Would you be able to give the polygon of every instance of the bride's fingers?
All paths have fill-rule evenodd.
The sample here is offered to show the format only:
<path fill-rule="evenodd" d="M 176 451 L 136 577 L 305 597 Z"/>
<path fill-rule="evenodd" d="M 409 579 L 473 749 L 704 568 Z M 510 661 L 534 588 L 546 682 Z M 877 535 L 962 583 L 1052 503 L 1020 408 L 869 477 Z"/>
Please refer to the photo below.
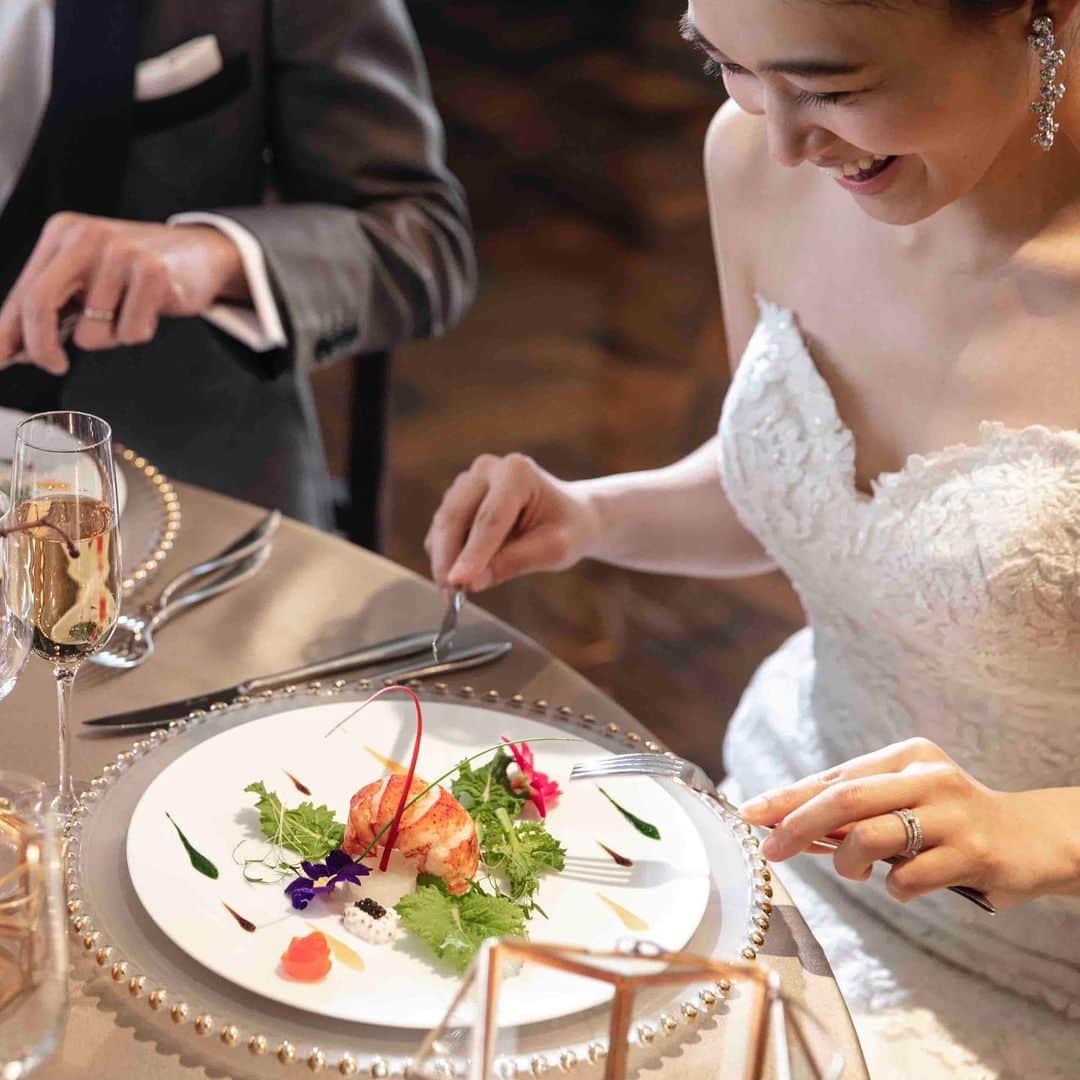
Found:
<path fill-rule="evenodd" d="M 753 824 L 772 824 L 779 821 L 800 806 L 837 783 L 885 773 L 896 773 L 912 764 L 947 760 L 947 755 L 933 743 L 923 738 L 912 738 L 849 760 L 824 772 L 811 775 L 783 788 L 774 789 L 748 801 L 739 808 L 740 814 Z"/>
<path fill-rule="evenodd" d="M 478 508 L 489 490 L 488 476 L 475 469 L 459 475 L 446 493 L 433 518 L 423 545 L 430 556 L 432 577 L 438 585 L 445 585 L 447 574 L 458 558 L 464 546 Z"/>
<path fill-rule="evenodd" d="M 491 560 L 486 576 L 478 581 L 477 588 L 491 587 L 525 574 L 558 566 L 567 557 L 568 545 L 564 531 L 554 527 L 541 527 L 509 541 Z"/>
<path fill-rule="evenodd" d="M 527 500 L 527 492 L 521 491 L 504 470 L 495 476 L 476 510 L 463 548 L 447 574 L 447 582 L 453 586 L 481 590 L 493 585 L 490 563 L 510 537 Z"/>
<path fill-rule="evenodd" d="M 912 858 L 894 866 L 886 878 L 886 888 L 895 899 L 906 902 L 925 894 L 957 884 L 972 884 L 964 879 L 964 862 L 955 849 L 944 845 L 929 849 Z"/>
<path fill-rule="evenodd" d="M 781 824 L 773 830 L 763 844 L 762 853 L 767 859 L 780 860 L 802 851 L 814 840 L 827 835 L 842 826 L 888 813 L 898 808 L 915 806 L 922 803 L 931 781 L 924 773 L 886 773 L 852 780 L 843 780 L 830 786 L 785 816 Z"/>
<path fill-rule="evenodd" d="M 837 873 L 850 880 L 863 881 L 869 877 L 874 863 L 903 853 L 907 847 L 907 831 L 901 819 L 894 812 L 859 821 L 851 827 L 833 857 Z M 942 842 L 945 837 L 940 816 L 933 809 L 919 808 L 917 812 L 923 830 L 924 844 L 928 849 Z"/>

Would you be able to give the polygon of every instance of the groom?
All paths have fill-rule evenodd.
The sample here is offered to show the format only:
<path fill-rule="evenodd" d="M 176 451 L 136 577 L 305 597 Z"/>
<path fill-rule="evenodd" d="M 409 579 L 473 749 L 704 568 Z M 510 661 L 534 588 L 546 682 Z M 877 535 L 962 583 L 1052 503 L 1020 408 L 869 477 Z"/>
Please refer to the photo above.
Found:
<path fill-rule="evenodd" d="M 358 480 L 371 491 L 378 465 L 386 350 L 410 338 L 441 333 L 459 317 L 473 295 L 475 270 L 464 196 L 443 162 L 442 132 L 403 0 L 1 0 L 0 13 L 0 299 L 0 404 L 38 411 L 60 407 L 97 412 L 111 421 L 116 436 L 175 476 L 271 506 L 318 525 L 331 525 L 329 480 L 312 398 L 309 373 L 342 357 L 361 354 L 359 375 L 376 389 L 360 406 L 359 444 L 371 447 Z M 60 329 L 67 315 L 74 335 L 65 350 Z"/>

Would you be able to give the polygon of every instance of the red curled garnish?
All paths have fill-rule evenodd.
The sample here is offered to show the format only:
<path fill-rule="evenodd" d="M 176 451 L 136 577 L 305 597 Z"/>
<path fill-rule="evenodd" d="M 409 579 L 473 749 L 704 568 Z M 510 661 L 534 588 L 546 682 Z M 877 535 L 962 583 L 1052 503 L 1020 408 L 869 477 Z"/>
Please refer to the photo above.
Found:
<path fill-rule="evenodd" d="M 411 760 L 406 772 L 402 795 L 388 831 L 379 865 L 380 871 L 385 872 L 399 831 L 400 822 L 407 804 L 415 775 L 423 729 L 422 711 L 419 699 L 413 690 L 403 685 L 392 685 L 379 690 L 363 702 L 345 718 L 327 732 L 327 737 L 378 698 L 392 691 L 401 691 L 412 697 L 416 714 L 416 732 Z"/>
<path fill-rule="evenodd" d="M 314 932 L 304 937 L 293 937 L 286 951 L 281 957 L 283 971 L 289 977 L 297 981 L 314 982 L 325 978 L 332 966 L 330 948 L 325 935 L 320 932 Z"/>

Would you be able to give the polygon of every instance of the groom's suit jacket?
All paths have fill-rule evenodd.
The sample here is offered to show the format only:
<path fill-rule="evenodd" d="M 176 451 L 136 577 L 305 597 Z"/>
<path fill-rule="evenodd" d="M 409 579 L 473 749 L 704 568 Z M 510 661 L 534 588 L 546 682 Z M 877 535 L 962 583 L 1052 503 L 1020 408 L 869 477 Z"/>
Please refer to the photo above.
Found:
<path fill-rule="evenodd" d="M 51 103 L 19 183 L 0 218 L 0 288 L 7 294 L 49 213 L 66 208 L 136 220 L 163 221 L 184 210 L 214 211 L 245 227 L 261 246 L 289 344 L 271 352 L 255 352 L 201 318 L 163 320 L 157 338 L 145 345 L 92 354 L 69 347 L 72 369 L 60 382 L 32 368 L 0 373 L 0 403 L 32 408 L 54 404 L 98 413 L 110 420 L 116 436 L 174 476 L 282 509 L 313 524 L 330 524 L 328 477 L 309 382 L 312 369 L 351 354 L 379 354 L 410 338 L 439 334 L 457 319 L 471 299 L 476 276 L 464 194 L 444 165 L 441 127 L 403 0 L 58 0 Z M 134 65 L 206 33 L 216 35 L 225 64 L 217 74 L 175 94 L 149 101 L 133 101 Z M 79 4 L 74 22 L 62 23 L 61 4 Z"/>

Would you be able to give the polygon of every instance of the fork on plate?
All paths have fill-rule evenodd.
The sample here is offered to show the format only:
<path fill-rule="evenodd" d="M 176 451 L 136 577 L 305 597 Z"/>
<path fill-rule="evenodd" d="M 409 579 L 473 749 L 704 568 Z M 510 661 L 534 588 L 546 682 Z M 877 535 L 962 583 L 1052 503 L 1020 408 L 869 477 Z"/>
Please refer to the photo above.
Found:
<path fill-rule="evenodd" d="M 580 762 L 573 766 L 569 777 L 570 781 L 621 776 L 650 776 L 671 781 L 717 804 L 725 813 L 742 821 L 737 808 L 723 793 L 718 790 L 700 766 L 669 753 L 632 753 L 590 762 Z M 996 913 L 994 906 L 981 891 L 969 886 L 952 885 L 949 890 L 965 898 L 990 914 Z M 840 842 L 828 837 L 824 837 L 812 842 L 819 852 L 833 852 L 840 846 Z M 892 865 L 906 860 L 903 856 L 897 855 L 884 860 Z M 753 826 L 770 831 L 772 826 Z"/>

